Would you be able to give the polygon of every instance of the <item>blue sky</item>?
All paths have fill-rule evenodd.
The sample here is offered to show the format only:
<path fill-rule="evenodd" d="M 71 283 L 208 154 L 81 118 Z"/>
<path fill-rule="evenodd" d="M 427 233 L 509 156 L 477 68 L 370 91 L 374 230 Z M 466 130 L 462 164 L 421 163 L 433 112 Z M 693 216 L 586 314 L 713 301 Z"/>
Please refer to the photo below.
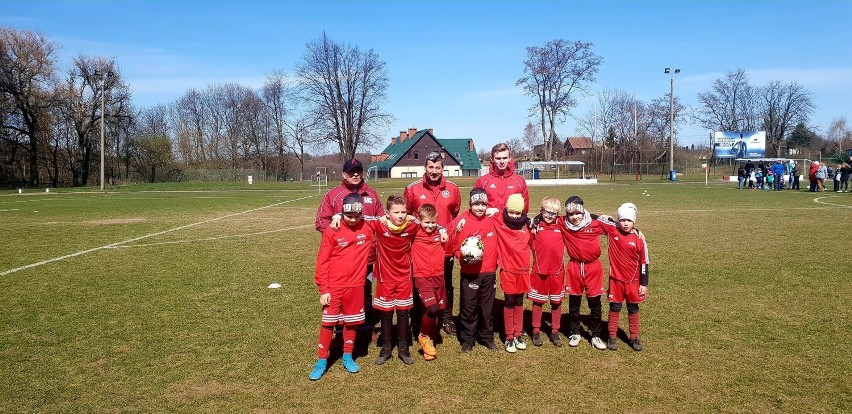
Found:
<path fill-rule="evenodd" d="M 303 54 L 306 43 L 326 31 L 332 40 L 374 50 L 387 64 L 390 83 L 386 108 L 397 120 L 386 132 L 387 139 L 410 127 L 433 128 L 438 138 L 474 138 L 478 148 L 488 148 L 498 142 L 522 135 L 531 102 L 514 83 L 522 74 L 525 49 L 557 38 L 594 42 L 594 51 L 604 59 L 592 92 L 608 87 L 631 92 L 646 102 L 668 93 L 670 79 L 662 73 L 664 66 L 683 69 L 675 81 L 675 95 L 687 105 L 694 104 L 698 93 L 710 89 L 712 81 L 737 68 L 746 70 L 753 85 L 762 85 L 771 80 L 796 81 L 813 92 L 816 109 L 810 123 L 824 131 L 833 119 L 852 115 L 852 1 L 427 1 L 315 1 L 295 2 L 251 1 L 62 1 L 0 0 L 0 25 L 41 32 L 63 47 L 58 54 L 60 67 L 67 68 L 77 53 L 115 58 L 132 89 L 134 102 L 139 108 L 172 101 L 191 88 L 202 88 L 211 83 L 236 82 L 259 88 L 266 74 L 279 68 L 291 73 Z M 679 144 L 707 144 L 710 131 L 687 125 L 680 125 Z M 594 96 L 582 97 L 573 115 L 585 115 Z M 575 134 L 575 122 L 570 118 L 556 131 L 563 136 Z M 388 143 L 382 143 L 370 149 L 376 154 Z"/>

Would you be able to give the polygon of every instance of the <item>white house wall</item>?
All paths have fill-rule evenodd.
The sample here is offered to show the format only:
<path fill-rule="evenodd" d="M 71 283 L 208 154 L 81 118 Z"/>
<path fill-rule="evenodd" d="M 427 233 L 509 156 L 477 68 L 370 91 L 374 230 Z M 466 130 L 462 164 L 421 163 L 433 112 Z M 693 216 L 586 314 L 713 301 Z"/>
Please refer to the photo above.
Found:
<path fill-rule="evenodd" d="M 392 167 L 390 173 L 390 178 L 421 178 L 425 173 L 425 167 L 421 166 L 410 166 L 406 167 Z M 457 177 L 462 175 L 461 170 L 459 166 L 447 166 L 444 170 L 444 175 L 448 177 Z"/>

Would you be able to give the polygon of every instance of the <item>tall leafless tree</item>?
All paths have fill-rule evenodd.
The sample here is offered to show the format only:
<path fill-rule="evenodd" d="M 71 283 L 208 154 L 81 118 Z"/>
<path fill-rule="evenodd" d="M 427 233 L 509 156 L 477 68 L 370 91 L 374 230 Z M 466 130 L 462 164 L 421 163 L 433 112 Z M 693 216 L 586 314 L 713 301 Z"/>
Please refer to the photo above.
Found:
<path fill-rule="evenodd" d="M 324 32 L 321 38 L 308 43 L 304 57 L 297 66 L 296 73 L 303 91 L 302 96 L 316 113 L 316 117 L 320 122 L 327 138 L 337 144 L 341 157 L 346 158 L 354 157 L 359 147 L 368 146 L 377 140 L 384 127 L 394 120 L 392 116 L 382 111 L 382 105 L 385 101 L 388 85 L 386 65 L 372 49 L 364 51 L 356 46 L 335 43 Z"/>
<path fill-rule="evenodd" d="M 755 130 L 762 125 L 762 119 L 755 109 L 755 90 L 749 83 L 748 75 L 742 68 L 734 72 L 728 71 L 724 78 L 715 80 L 710 90 L 698 94 L 698 104 L 693 114 L 694 121 L 708 130 L 721 131 Z"/>
<path fill-rule="evenodd" d="M 779 158 L 781 155 L 781 141 L 788 137 L 798 123 L 806 123 L 814 109 L 812 98 L 813 94 L 801 85 L 795 82 L 782 83 L 776 80 L 759 89 L 760 103 L 760 112 L 762 116 L 762 126 L 766 132 L 767 146 L 767 152 L 774 152 Z"/>
<path fill-rule="evenodd" d="M 4 103 L 1 107 L 7 111 L 0 119 L 3 120 L 1 137 L 11 150 L 6 162 L 13 164 L 18 160 L 19 153 L 26 153 L 26 176 L 18 177 L 33 186 L 39 185 L 40 180 L 39 162 L 41 146 L 47 144 L 50 125 L 49 108 L 54 103 L 55 77 L 54 73 L 56 44 L 50 41 L 42 34 L 31 31 L 0 27 L 0 92 Z"/>
<path fill-rule="evenodd" d="M 592 51 L 593 43 L 557 39 L 548 42 L 542 47 L 526 47 L 527 58 L 524 62 L 524 76 L 516 81 L 516 86 L 522 86 L 525 94 L 536 99 L 536 103 L 530 108 L 531 115 L 538 115 L 545 146 L 545 158 L 549 160 L 552 156 L 553 145 L 556 140 L 555 126 L 562 123 L 577 102 L 574 94 L 586 92 L 587 84 L 593 82 L 603 59 Z"/>

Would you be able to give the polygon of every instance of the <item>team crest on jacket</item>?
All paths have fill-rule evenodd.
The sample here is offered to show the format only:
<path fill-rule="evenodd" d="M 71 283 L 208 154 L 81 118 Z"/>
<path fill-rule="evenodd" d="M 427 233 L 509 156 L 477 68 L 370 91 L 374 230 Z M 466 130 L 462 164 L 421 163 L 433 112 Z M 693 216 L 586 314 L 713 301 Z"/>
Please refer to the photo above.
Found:
<path fill-rule="evenodd" d="M 372 197 L 364 197 L 363 200 L 364 203 L 368 204 L 372 204 L 373 202 L 373 201 Z"/>
<path fill-rule="evenodd" d="M 448 190 L 443 190 L 441 193 L 441 195 L 445 198 L 449 198 L 450 193 L 449 192 Z"/>

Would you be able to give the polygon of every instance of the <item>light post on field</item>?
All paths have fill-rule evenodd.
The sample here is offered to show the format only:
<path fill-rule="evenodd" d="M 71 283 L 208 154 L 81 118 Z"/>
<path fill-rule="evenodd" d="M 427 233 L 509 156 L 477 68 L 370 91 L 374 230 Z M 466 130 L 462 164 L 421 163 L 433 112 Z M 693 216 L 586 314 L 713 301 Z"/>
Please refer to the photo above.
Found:
<path fill-rule="evenodd" d="M 674 171 L 673 157 L 674 153 L 674 147 L 673 143 L 674 139 L 673 133 L 674 113 L 673 87 L 674 83 L 674 76 L 680 73 L 680 69 L 678 67 L 673 71 L 668 67 L 664 69 L 664 73 L 669 75 L 670 79 L 670 133 L 669 137 L 670 145 L 670 153 L 669 157 L 670 165 L 670 180 L 675 180 Z"/>
<path fill-rule="evenodd" d="M 104 191 L 105 167 L 105 144 L 104 121 L 105 115 L 105 101 L 104 88 L 106 80 L 106 77 L 113 77 L 113 72 L 109 71 L 105 72 L 95 71 L 94 75 L 100 78 L 101 111 L 100 126 L 100 190 Z"/>

